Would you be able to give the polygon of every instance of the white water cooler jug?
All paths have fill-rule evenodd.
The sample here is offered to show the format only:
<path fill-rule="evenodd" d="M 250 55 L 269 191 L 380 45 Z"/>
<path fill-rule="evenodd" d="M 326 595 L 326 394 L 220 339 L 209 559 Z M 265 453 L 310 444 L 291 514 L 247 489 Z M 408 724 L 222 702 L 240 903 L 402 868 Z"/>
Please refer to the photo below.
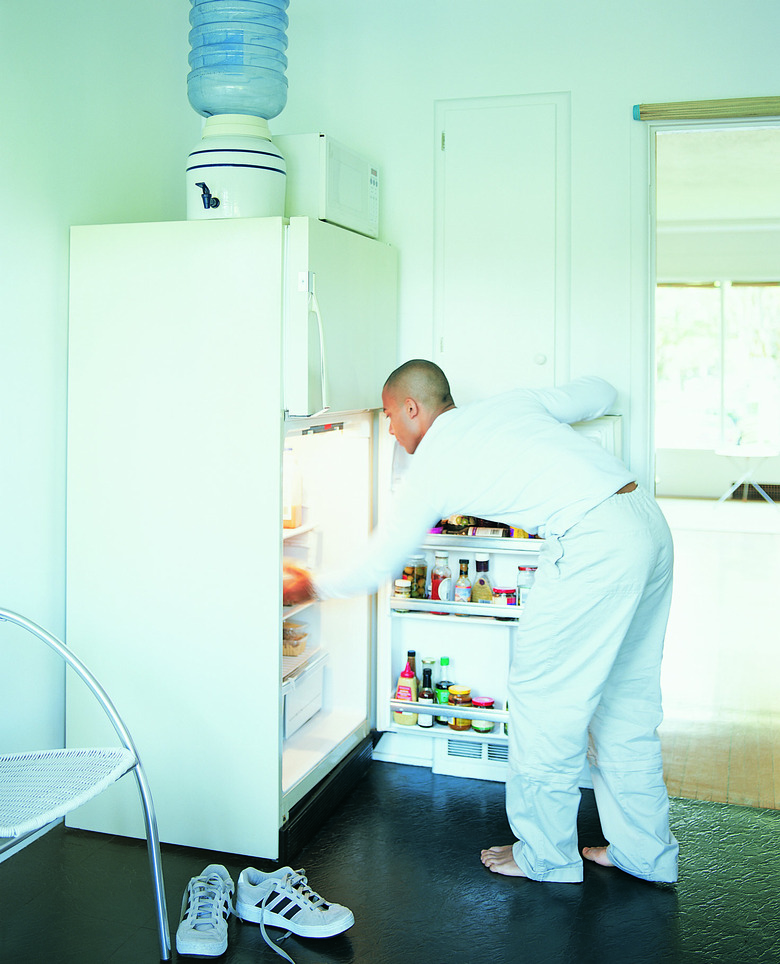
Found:
<path fill-rule="evenodd" d="M 272 143 L 266 119 L 240 114 L 219 114 L 206 119 L 201 140 L 189 155 L 186 170 L 187 219 L 201 219 L 284 216 L 287 165 L 280 150 Z"/>

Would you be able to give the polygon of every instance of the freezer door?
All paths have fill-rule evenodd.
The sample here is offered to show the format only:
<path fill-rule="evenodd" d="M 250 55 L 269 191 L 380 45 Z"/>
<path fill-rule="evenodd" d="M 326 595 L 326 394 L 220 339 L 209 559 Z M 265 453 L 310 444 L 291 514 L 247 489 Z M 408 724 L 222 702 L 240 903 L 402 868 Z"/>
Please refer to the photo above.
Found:
<path fill-rule="evenodd" d="M 325 408 L 338 412 L 378 407 L 384 381 L 397 363 L 397 251 L 388 245 L 313 218 L 292 218 L 287 229 L 286 291 L 284 345 L 284 407 L 291 416 L 309 416 Z"/>

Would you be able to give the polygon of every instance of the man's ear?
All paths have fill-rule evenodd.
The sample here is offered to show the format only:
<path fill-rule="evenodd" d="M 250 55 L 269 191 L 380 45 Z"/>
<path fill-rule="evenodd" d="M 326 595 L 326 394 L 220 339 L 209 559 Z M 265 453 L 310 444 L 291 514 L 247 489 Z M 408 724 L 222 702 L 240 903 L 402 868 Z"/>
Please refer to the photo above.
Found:
<path fill-rule="evenodd" d="M 409 418 L 415 418 L 419 413 L 420 409 L 418 404 L 415 399 L 410 397 L 405 399 L 404 406 L 406 413 Z"/>

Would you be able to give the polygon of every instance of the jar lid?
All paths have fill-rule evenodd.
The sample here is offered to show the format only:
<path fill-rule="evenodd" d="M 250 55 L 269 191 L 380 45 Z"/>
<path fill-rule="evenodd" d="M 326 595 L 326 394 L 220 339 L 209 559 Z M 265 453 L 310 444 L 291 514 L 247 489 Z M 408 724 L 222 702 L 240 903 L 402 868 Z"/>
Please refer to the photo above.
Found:
<path fill-rule="evenodd" d="M 514 594 L 516 590 L 513 588 L 493 588 L 493 595 L 509 595 Z"/>
<path fill-rule="evenodd" d="M 468 695 L 471 691 L 469 687 L 465 687 L 454 685 L 449 687 L 449 692 L 455 695 Z"/>
<path fill-rule="evenodd" d="M 475 561 L 489 561 L 489 553 L 475 553 Z"/>
<path fill-rule="evenodd" d="M 493 707 L 494 703 L 494 699 L 486 697 L 474 697 L 472 702 L 475 707 L 479 707 L 488 708 Z"/>
<path fill-rule="evenodd" d="M 400 578 L 395 580 L 396 587 L 403 588 L 411 588 L 411 581 L 407 579 Z"/>

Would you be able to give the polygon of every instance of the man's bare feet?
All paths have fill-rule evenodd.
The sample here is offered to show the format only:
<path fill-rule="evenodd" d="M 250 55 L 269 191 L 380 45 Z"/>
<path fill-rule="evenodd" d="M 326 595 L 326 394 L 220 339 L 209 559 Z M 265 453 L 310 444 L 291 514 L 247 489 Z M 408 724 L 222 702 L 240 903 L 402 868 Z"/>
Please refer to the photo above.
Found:
<path fill-rule="evenodd" d="M 611 867 L 615 866 L 609 858 L 607 854 L 607 847 L 584 847 L 582 850 L 583 857 L 602 866 Z"/>
<path fill-rule="evenodd" d="M 508 876 L 519 877 L 525 877 L 527 876 L 519 867 L 514 859 L 512 845 L 494 847 L 481 851 L 481 862 L 492 872 Z"/>

